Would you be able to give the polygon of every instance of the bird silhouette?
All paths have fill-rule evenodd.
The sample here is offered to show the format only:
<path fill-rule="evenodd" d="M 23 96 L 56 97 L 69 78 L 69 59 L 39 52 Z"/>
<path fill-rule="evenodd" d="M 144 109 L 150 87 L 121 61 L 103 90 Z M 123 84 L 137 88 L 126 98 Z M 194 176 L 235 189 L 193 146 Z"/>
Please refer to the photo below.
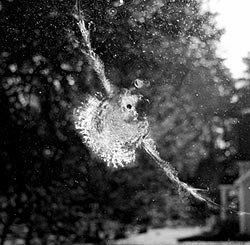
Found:
<path fill-rule="evenodd" d="M 192 187 L 183 182 L 178 178 L 177 171 L 172 167 L 170 163 L 162 159 L 157 149 L 156 144 L 151 135 L 149 122 L 146 116 L 143 116 L 138 113 L 138 104 L 143 100 L 143 96 L 137 92 L 135 88 L 127 89 L 119 89 L 110 82 L 105 75 L 104 64 L 98 56 L 93 50 L 91 46 L 89 30 L 86 27 L 83 13 L 80 9 L 79 1 L 77 3 L 77 10 L 75 15 L 82 38 L 80 45 L 80 49 L 87 58 L 90 66 L 93 68 L 105 90 L 105 94 L 98 93 L 94 96 L 90 95 L 86 95 L 86 100 L 73 110 L 73 115 L 75 128 L 79 133 L 82 139 L 83 143 L 87 145 L 92 151 L 110 167 L 125 167 L 133 163 L 136 158 L 136 150 L 141 147 L 163 170 L 168 178 L 176 185 L 181 193 L 189 194 L 201 201 L 205 201 L 212 207 L 217 205 L 208 198 L 199 193 L 200 190 Z M 142 80 L 137 79 L 134 83 L 136 87 L 140 88 L 146 84 Z"/>
<path fill-rule="evenodd" d="M 84 142 L 92 149 L 94 153 L 100 157 L 106 162 L 108 166 L 117 167 L 123 167 L 134 162 L 136 157 L 136 149 L 142 144 L 144 137 L 148 134 L 149 128 L 149 124 L 146 117 L 140 117 L 136 110 L 136 106 L 141 98 L 141 96 L 132 93 L 130 90 L 124 89 L 123 92 L 116 94 L 109 98 L 98 99 L 96 96 L 87 96 L 87 101 L 74 110 L 75 127 L 79 132 Z"/>

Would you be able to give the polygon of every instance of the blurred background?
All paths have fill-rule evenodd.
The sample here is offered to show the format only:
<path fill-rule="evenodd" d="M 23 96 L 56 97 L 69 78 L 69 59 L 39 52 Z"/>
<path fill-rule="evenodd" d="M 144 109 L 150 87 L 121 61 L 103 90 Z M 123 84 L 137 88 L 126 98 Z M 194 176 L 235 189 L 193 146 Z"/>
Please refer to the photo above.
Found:
<path fill-rule="evenodd" d="M 178 171 L 181 179 L 195 187 L 207 190 L 205 194 L 224 208 L 209 209 L 206 204 L 179 195 L 175 187 L 143 152 L 138 151 L 137 163 L 132 167 L 113 170 L 108 168 L 83 145 L 79 136 L 74 130 L 71 118 L 72 109 L 85 98 L 86 93 L 93 94 L 101 89 L 96 75 L 79 49 L 71 39 L 73 35 L 80 38 L 80 34 L 73 16 L 75 1 L 71 0 L 6 0 L 0 2 L 0 191 L 0 226 L 1 244 L 103 244 L 153 229 L 171 228 L 173 232 L 180 227 L 203 227 L 207 228 L 197 237 L 189 238 L 195 240 L 248 240 L 250 232 L 250 216 L 243 212 L 249 212 L 250 161 L 250 98 L 250 54 L 245 56 L 245 76 L 235 78 L 218 54 L 217 48 L 224 31 L 217 27 L 215 14 L 196 0 L 81 0 L 81 6 L 90 29 L 92 46 L 105 64 L 107 75 L 116 86 L 130 88 L 136 78 L 150 82 L 150 86 L 139 91 L 151 102 L 146 112 L 149 116 L 152 131 L 162 157 L 170 162 Z"/>

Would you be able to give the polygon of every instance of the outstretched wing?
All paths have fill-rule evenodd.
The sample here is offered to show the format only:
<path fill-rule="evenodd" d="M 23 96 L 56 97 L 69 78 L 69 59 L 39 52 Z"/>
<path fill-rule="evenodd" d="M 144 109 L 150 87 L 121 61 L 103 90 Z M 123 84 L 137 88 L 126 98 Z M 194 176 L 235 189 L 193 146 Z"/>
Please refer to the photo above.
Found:
<path fill-rule="evenodd" d="M 205 202 L 210 206 L 214 208 L 219 206 L 217 204 L 208 198 L 198 193 L 198 191 L 202 191 L 201 189 L 197 189 L 190 186 L 180 180 L 177 175 L 177 171 L 171 166 L 169 162 L 166 161 L 161 158 L 158 151 L 157 150 L 156 145 L 153 139 L 147 137 L 142 141 L 142 146 L 144 149 L 149 155 L 164 171 L 167 176 L 178 188 L 181 193 L 185 193 L 191 195 L 197 199 L 201 201 Z"/>
<path fill-rule="evenodd" d="M 86 26 L 83 13 L 81 10 L 80 5 L 80 1 L 78 0 L 76 2 L 76 14 L 75 14 L 77 21 L 78 26 L 80 30 L 82 38 L 81 41 L 81 51 L 87 58 L 90 65 L 94 70 L 98 76 L 109 98 L 114 92 L 115 88 L 107 78 L 105 74 L 105 69 L 104 65 L 102 61 L 92 48 L 90 40 L 90 35 L 89 31 L 86 27 Z"/>

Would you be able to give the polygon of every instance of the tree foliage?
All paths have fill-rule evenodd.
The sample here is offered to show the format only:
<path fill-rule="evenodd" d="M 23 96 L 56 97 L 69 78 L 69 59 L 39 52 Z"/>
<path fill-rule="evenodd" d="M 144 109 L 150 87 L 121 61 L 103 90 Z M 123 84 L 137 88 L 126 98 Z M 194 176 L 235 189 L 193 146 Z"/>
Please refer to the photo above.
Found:
<path fill-rule="evenodd" d="M 93 156 L 81 143 L 72 126 L 70 117 L 72 108 L 83 99 L 86 92 L 93 93 L 99 89 L 98 80 L 88 64 L 86 59 L 70 41 L 72 33 L 80 39 L 73 13 L 75 3 L 71 1 L 25 1 L 4 1 L 1 6 L 1 29 L 0 72 L 1 76 L 0 97 L 0 133 L 1 139 L 0 150 L 0 219 L 2 226 L 2 244 L 8 234 L 13 233 L 13 225 L 22 224 L 27 228 L 24 233 L 27 244 L 37 237 L 46 242 L 53 234 L 53 239 L 70 243 L 74 241 L 97 242 L 123 234 L 130 227 L 154 225 L 162 225 L 166 219 L 189 218 L 187 210 L 181 206 L 181 200 L 177 198 L 162 174 L 143 156 L 138 157 L 138 165 L 132 168 L 113 171 L 107 168 Z M 119 7 L 117 1 L 87 1 L 81 1 L 81 6 L 90 29 L 92 45 L 105 64 L 108 76 L 119 87 L 129 87 L 136 78 L 150 81 L 151 87 L 140 91 L 150 99 L 152 104 L 148 111 L 152 116 L 152 127 L 164 157 L 173 161 L 179 169 L 193 169 L 208 151 L 208 142 L 214 143 L 214 117 L 220 118 L 227 106 L 232 88 L 230 76 L 215 54 L 215 44 L 219 39 L 221 31 L 216 30 L 211 13 L 202 13 L 198 2 L 189 0 L 164 1 L 160 0 L 129 0 Z"/>

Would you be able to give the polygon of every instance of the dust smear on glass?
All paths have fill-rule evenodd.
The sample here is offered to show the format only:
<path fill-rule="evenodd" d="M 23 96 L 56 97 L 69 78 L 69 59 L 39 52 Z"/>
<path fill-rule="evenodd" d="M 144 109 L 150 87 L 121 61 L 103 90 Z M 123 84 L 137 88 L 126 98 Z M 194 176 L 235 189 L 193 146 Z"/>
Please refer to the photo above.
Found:
<path fill-rule="evenodd" d="M 156 145 L 150 134 L 150 129 L 148 119 L 138 114 L 137 110 L 137 106 L 144 97 L 136 92 L 135 88 L 119 90 L 108 80 L 105 74 L 104 64 L 91 47 L 90 36 L 89 32 L 85 24 L 84 16 L 79 7 L 79 2 L 77 2 L 77 11 L 75 15 L 82 37 L 81 42 L 78 42 L 82 53 L 87 57 L 89 64 L 96 73 L 105 90 L 106 94 L 101 96 L 98 92 L 96 96 L 87 95 L 86 100 L 78 107 L 74 109 L 73 114 L 75 128 L 79 133 L 84 143 L 101 159 L 110 167 L 125 167 L 135 161 L 137 148 L 143 148 L 148 155 L 162 168 L 168 178 L 175 184 L 181 193 L 185 193 L 190 195 L 201 201 L 204 201 L 213 207 L 217 205 L 210 200 L 199 193 L 200 190 L 192 187 L 183 182 L 178 178 L 177 171 L 166 161 L 161 158 L 157 150 Z M 138 79 L 135 84 L 135 87 L 140 87 L 144 86 L 144 82 Z"/>

